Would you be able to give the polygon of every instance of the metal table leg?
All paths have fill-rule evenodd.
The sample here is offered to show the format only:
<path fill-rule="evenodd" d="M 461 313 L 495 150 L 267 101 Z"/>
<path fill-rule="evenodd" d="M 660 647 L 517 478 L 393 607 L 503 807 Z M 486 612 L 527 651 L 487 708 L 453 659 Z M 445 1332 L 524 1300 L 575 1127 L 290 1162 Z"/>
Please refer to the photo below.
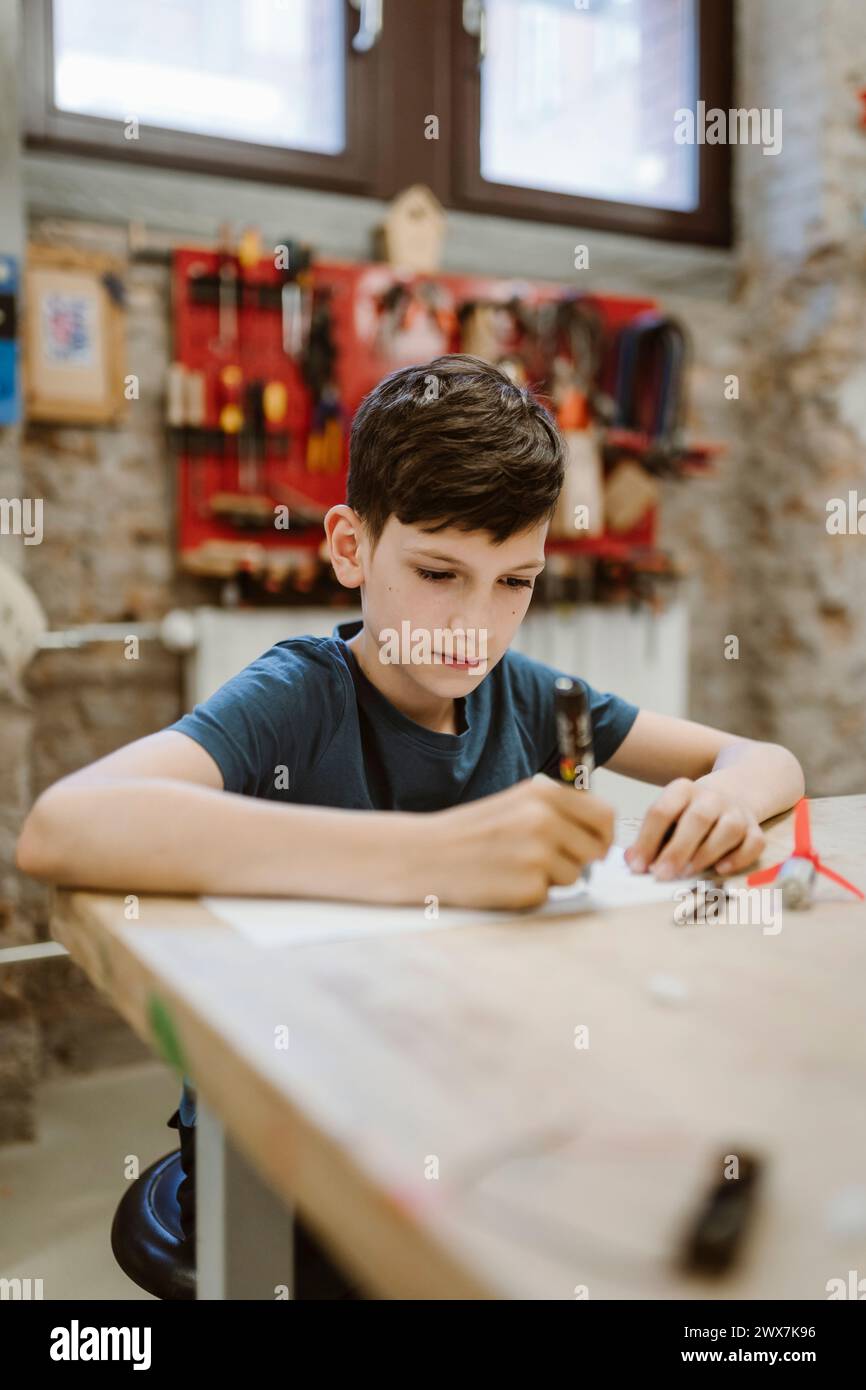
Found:
<path fill-rule="evenodd" d="M 294 1297 L 293 1211 L 265 1185 L 226 1135 L 220 1121 L 198 1095 L 196 1124 L 197 1298 L 203 1300 L 270 1300 Z"/>

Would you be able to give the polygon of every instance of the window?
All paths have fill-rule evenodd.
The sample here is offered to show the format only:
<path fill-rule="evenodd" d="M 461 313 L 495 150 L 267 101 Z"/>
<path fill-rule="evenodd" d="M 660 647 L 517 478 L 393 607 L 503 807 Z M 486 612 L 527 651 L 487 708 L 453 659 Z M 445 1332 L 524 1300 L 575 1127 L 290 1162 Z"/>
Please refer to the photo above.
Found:
<path fill-rule="evenodd" d="M 261 0 L 197 0 L 182 5 L 166 0 L 122 7 L 113 0 L 53 0 L 54 101 L 58 110 L 128 122 L 133 117 L 143 124 L 249 142 L 337 154 L 345 145 L 343 0 L 293 0 L 291 7 Z"/>
<path fill-rule="evenodd" d="M 463 36 L 454 64 L 455 130 L 452 195 L 460 207 L 724 245 L 730 240 L 730 155 L 727 145 L 681 144 L 675 138 L 677 110 L 697 111 L 697 102 L 727 110 L 731 100 L 732 6 L 725 0 L 469 0 L 461 6 Z"/>
<path fill-rule="evenodd" d="M 28 0 L 24 10 L 28 73 L 27 140 L 33 146 L 335 189 L 388 199 L 412 183 L 428 184 L 444 206 L 716 244 L 730 241 L 728 146 L 679 144 L 674 140 L 675 111 L 731 105 L 732 0 L 335 0 L 64 0 Z M 436 139 L 429 136 L 430 116 L 439 120 Z"/>
<path fill-rule="evenodd" d="M 696 0 L 622 0 L 581 10 L 549 0 L 487 0 L 484 58 L 481 73 L 481 175 L 486 181 L 588 197 L 692 212 L 698 204 L 698 147 L 675 144 L 673 110 L 696 106 Z"/>
<path fill-rule="evenodd" d="M 377 53 L 356 54 L 352 48 L 347 0 L 147 0 L 32 0 L 25 9 L 27 42 L 36 83 L 28 121 L 30 143 L 77 148 L 84 151 L 203 168 L 213 167 L 260 176 L 278 173 L 305 182 L 365 188 L 376 162 L 368 116 L 373 112 Z"/>

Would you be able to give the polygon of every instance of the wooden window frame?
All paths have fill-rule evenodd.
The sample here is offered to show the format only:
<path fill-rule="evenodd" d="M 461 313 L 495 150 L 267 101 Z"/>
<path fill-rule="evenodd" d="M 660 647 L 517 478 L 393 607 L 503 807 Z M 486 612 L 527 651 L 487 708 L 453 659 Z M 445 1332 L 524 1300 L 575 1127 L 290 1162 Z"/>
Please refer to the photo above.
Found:
<path fill-rule="evenodd" d="M 166 166 L 183 170 L 287 183 L 353 193 L 373 193 L 377 182 L 377 91 L 381 85 L 379 45 L 360 55 L 351 48 L 351 38 L 358 25 L 358 15 L 346 2 L 345 45 L 346 77 L 346 147 L 340 154 L 334 155 L 175 130 L 141 123 L 138 141 L 123 140 L 123 120 L 60 111 L 54 104 L 53 0 L 31 0 L 24 6 L 25 104 L 25 137 L 26 147 L 120 160 L 126 164 Z"/>
<path fill-rule="evenodd" d="M 481 83 L 478 62 L 478 41 L 463 29 L 461 0 L 452 0 L 454 12 L 453 76 L 454 106 L 451 206 L 469 210 L 682 241 L 719 245 L 731 244 L 730 149 L 729 145 L 699 145 L 698 207 L 691 211 L 669 210 L 490 182 L 481 177 L 480 126 Z M 698 0 L 699 32 L 697 98 L 705 100 L 708 107 L 730 109 L 733 86 L 733 6 L 730 0 Z"/>

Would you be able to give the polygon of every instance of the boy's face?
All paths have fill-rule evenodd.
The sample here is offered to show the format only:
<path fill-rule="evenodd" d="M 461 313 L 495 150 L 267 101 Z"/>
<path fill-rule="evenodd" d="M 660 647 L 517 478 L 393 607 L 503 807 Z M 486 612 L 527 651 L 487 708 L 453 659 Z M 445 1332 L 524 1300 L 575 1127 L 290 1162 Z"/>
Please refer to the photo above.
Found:
<path fill-rule="evenodd" d="M 544 567 L 544 544 L 549 523 L 535 525 L 496 546 L 487 532 L 466 532 L 453 527 L 430 534 L 419 525 L 402 524 L 392 514 L 372 555 L 362 526 L 355 561 L 361 576 L 364 621 L 369 637 L 378 645 L 381 664 L 399 664 L 402 673 L 433 695 L 453 698 L 469 694 L 505 653 L 529 606 L 535 579 Z M 356 514 L 345 508 L 360 526 Z"/>

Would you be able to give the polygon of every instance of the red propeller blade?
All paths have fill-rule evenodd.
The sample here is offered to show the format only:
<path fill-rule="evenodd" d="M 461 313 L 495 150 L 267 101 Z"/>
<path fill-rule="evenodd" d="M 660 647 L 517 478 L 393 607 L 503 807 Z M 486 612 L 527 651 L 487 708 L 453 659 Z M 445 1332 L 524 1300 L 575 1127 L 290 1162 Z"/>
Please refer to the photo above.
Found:
<path fill-rule="evenodd" d="M 812 848 L 809 807 L 807 798 L 803 797 L 797 804 L 794 814 L 794 855 L 800 857 L 811 857 Z"/>
<path fill-rule="evenodd" d="M 833 881 L 852 892 L 860 899 L 864 899 L 864 893 L 854 885 L 832 870 L 819 861 L 816 864 L 817 870 Z"/>
<path fill-rule="evenodd" d="M 747 877 L 746 882 L 748 886 L 759 886 L 770 882 L 775 878 L 782 866 L 783 861 L 768 868 L 754 872 Z"/>
<path fill-rule="evenodd" d="M 794 841 L 793 856 L 810 860 L 818 871 L 862 900 L 866 900 L 866 896 L 861 890 L 834 871 L 826 867 L 819 859 L 812 847 L 809 806 L 807 797 L 803 797 L 796 805 L 794 813 Z M 754 872 L 747 877 L 746 881 L 749 886 L 760 886 L 773 881 L 786 860 L 773 866 Z"/>

